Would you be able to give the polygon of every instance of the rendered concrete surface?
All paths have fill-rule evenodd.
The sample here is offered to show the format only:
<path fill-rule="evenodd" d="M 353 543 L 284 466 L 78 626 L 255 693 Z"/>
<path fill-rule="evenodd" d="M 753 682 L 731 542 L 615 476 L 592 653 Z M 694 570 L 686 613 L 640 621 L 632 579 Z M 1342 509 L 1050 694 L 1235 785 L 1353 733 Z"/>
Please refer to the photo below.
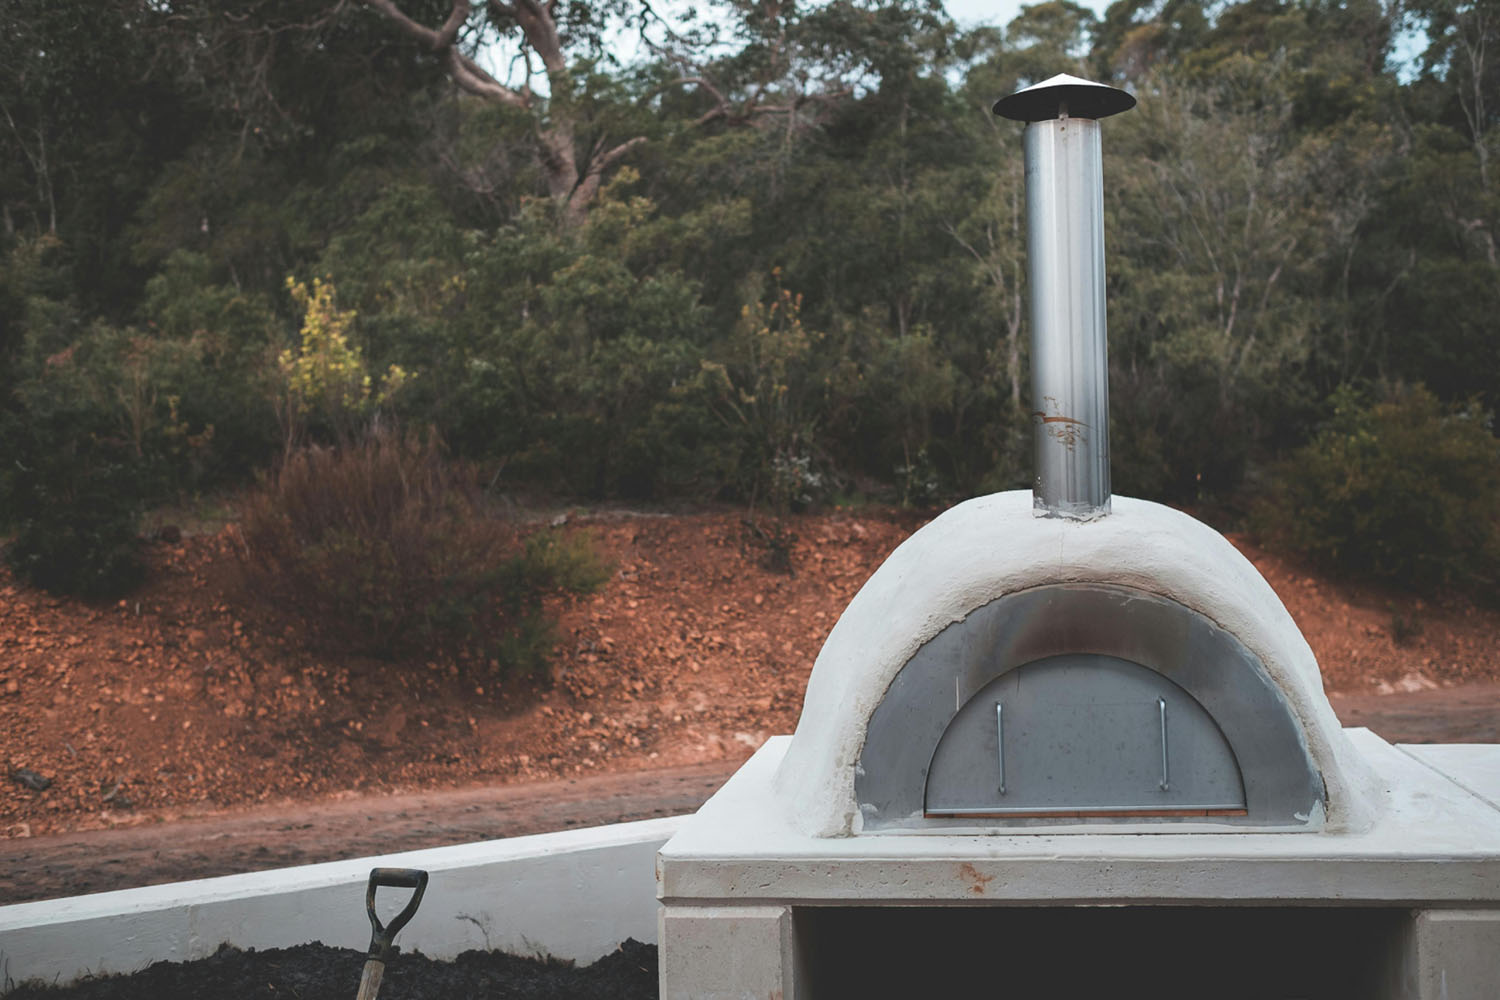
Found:
<path fill-rule="evenodd" d="M 980 607 L 1004 595 L 1043 585 L 1065 583 L 1109 583 L 1169 598 L 1202 615 L 1237 638 L 1259 658 L 1289 704 L 1304 733 L 1312 760 L 1326 782 L 1329 831 L 1357 831 L 1375 824 L 1380 785 L 1345 736 L 1325 697 L 1315 657 L 1283 604 L 1261 575 L 1222 535 L 1186 514 L 1149 502 L 1115 496 L 1112 515 L 1085 522 L 1035 516 L 1030 491 L 1015 491 L 976 498 L 946 511 L 899 546 L 856 595 L 829 636 L 813 668 L 800 721 L 773 785 L 781 813 L 807 835 L 838 838 L 860 831 L 853 772 L 863 746 L 867 722 L 896 675 L 922 644 Z"/>
<path fill-rule="evenodd" d="M 882 905 L 914 903 L 1087 905 L 1093 903 L 1195 904 L 1206 903 L 1410 906 L 1500 904 L 1500 810 L 1448 777 L 1363 729 L 1345 734 L 1379 780 L 1377 821 L 1362 831 L 1341 833 L 1153 832 L 1148 835 L 1083 827 L 963 835 L 903 832 L 829 838 L 808 835 L 788 811 L 772 780 L 790 745 L 786 736 L 771 740 L 661 849 L 660 898 L 670 905 L 693 902 L 836 902 Z M 1500 757 L 1500 747 L 1489 747 L 1474 756 Z"/>
<path fill-rule="evenodd" d="M 1401 744 L 1400 749 L 1494 806 L 1500 809 L 1500 755 L 1492 744 Z"/>
<path fill-rule="evenodd" d="M 1238 832 L 1066 827 L 1021 833 L 1006 830 L 967 834 L 904 831 L 831 838 L 811 835 L 795 821 L 773 780 L 787 759 L 790 737 L 771 739 L 662 849 L 658 858 L 663 996 L 767 997 L 808 1000 L 844 995 L 841 977 L 867 961 L 860 928 L 901 927 L 885 944 L 903 955 L 894 968 L 906 971 L 949 939 L 922 940 L 934 925 L 989 943 L 988 926 L 1032 926 L 1042 919 L 1067 929 L 1111 928 L 1142 954 L 1171 956 L 1173 940 L 1135 939 L 1140 922 L 1200 930 L 1216 943 L 1257 927 L 1286 944 L 1285 932 L 1255 915 L 1268 913 L 1301 926 L 1302 965 L 1323 977 L 1308 997 L 1356 995 L 1374 1000 L 1487 1000 L 1500 997 L 1500 808 L 1479 793 L 1500 769 L 1500 746 L 1397 747 L 1357 728 L 1343 734 L 1375 780 L 1372 824 L 1358 831 L 1306 833 Z M 1006 953 L 1012 982 L 1047 982 L 1057 953 L 1030 968 L 1026 952 Z M 1185 983 L 1166 976 L 1156 996 L 1215 995 L 1198 979 Z M 1251 934 L 1225 967 L 1265 945 Z M 1019 908 L 1028 914 L 1019 925 L 993 920 Z M 1131 921 L 1108 923 L 1111 913 L 1142 914 Z M 1128 982 L 1154 981 L 1170 963 Z M 829 942 L 838 947 L 837 963 L 828 966 Z M 1362 984 L 1350 995 L 1345 974 Z M 1331 959 L 1322 949 L 1339 941 Z"/>
<path fill-rule="evenodd" d="M 471 949 L 494 949 L 590 962 L 614 950 L 627 937 L 653 942 L 658 924 L 653 878 L 655 853 L 682 820 L 674 817 L 118 891 L 0 907 L 0 973 L 17 983 L 32 979 L 66 984 L 87 974 L 127 973 L 156 962 L 205 958 L 226 942 L 241 948 L 274 948 L 316 942 L 365 950 L 371 933 L 363 902 L 369 871 L 376 866 L 428 869 L 430 881 L 419 910 L 397 941 L 401 947 L 445 959 Z M 383 889 L 376 899 L 383 916 L 403 905 L 409 893 Z"/>
<path fill-rule="evenodd" d="M 795 953 L 791 909 L 785 906 L 713 906 L 680 910 L 662 909 L 659 939 L 663 944 L 659 954 L 663 1000 L 739 1000 L 753 998 L 791 998 L 797 993 L 792 957 Z"/>
<path fill-rule="evenodd" d="M 1414 983 L 1405 983 L 1408 994 L 1424 1000 L 1493 1000 L 1500 995 L 1500 910 L 1424 911 L 1416 916 L 1412 939 Z"/>

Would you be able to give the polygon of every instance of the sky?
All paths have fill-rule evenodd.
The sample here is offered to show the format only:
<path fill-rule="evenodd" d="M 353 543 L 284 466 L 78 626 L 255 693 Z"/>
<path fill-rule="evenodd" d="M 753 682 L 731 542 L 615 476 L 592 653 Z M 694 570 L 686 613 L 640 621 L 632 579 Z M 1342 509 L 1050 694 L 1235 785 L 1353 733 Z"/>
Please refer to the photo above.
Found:
<path fill-rule="evenodd" d="M 1004 26 L 1020 13 L 1024 0 L 944 0 L 945 8 L 958 23 L 965 27 L 989 24 Z M 1404 80 L 1410 80 L 1416 72 L 1415 63 L 1426 39 L 1418 30 L 1409 29 L 1396 37 L 1394 49 L 1398 76 Z M 1090 8 L 1101 18 L 1112 0 L 1074 0 L 1083 6 Z M 1036 3 L 1040 0 L 1026 0 L 1027 3 Z"/>
<path fill-rule="evenodd" d="M 1042 0 L 944 0 L 944 5 L 950 15 L 962 26 L 968 28 L 986 24 L 1003 27 L 1019 14 L 1023 3 L 1034 4 Z M 640 48 L 630 36 L 622 34 L 615 41 L 618 57 L 628 62 L 638 54 Z M 1092 9 L 1101 16 L 1112 0 L 1074 0 L 1081 5 Z M 672 11 L 673 0 L 657 4 L 657 10 Z M 487 67 L 493 70 L 497 67 Z"/>
<path fill-rule="evenodd" d="M 1004 26 L 1019 14 L 1023 3 L 1036 3 L 1042 0 L 944 0 L 944 5 L 950 14 L 961 26 L 969 28 L 985 24 Z M 641 48 L 629 34 L 622 33 L 613 40 L 617 57 L 627 63 L 640 54 Z M 481 51 L 480 62 L 492 73 L 504 80 L 506 66 L 499 65 L 500 54 Z M 1101 16 L 1112 0 L 1074 0 L 1081 5 L 1092 9 Z M 532 86 L 544 93 L 547 85 L 543 79 L 533 79 Z M 657 4 L 657 10 L 672 11 L 674 0 Z"/>
<path fill-rule="evenodd" d="M 1019 14 L 1023 4 L 1037 3 L 1041 0 L 944 0 L 944 4 L 950 15 L 962 26 L 967 28 L 985 24 L 1004 26 Z M 1409 78 L 1414 72 L 1414 61 L 1420 51 L 1422 36 L 1409 30 L 1396 40 L 1396 60 L 1404 67 L 1397 70 L 1403 78 Z M 639 46 L 630 35 L 621 35 L 615 41 L 617 56 L 628 62 L 639 55 Z M 499 54 L 481 52 L 481 60 L 491 72 L 504 79 L 506 66 L 494 65 L 493 60 Z M 1112 0 L 1074 0 L 1084 6 L 1090 8 L 1101 18 Z M 541 92 L 546 92 L 545 77 L 533 78 L 532 85 Z M 667 0 L 657 5 L 660 10 L 670 10 L 675 0 Z"/>
<path fill-rule="evenodd" d="M 970 27 L 985 24 L 1004 26 L 1020 13 L 1020 9 L 1023 5 L 1022 0 L 945 0 L 944 6 L 952 17 L 963 26 Z M 1109 4 L 1109 0 L 1077 0 L 1081 6 L 1090 8 L 1101 17 Z M 1030 0 L 1031 4 L 1040 0 Z"/>

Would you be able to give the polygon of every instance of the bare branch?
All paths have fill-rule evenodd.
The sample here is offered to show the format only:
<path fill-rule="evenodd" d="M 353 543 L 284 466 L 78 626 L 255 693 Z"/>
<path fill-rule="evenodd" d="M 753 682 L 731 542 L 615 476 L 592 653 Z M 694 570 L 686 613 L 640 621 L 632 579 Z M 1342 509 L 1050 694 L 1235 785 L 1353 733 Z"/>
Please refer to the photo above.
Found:
<path fill-rule="evenodd" d="M 514 107 L 525 109 L 532 106 L 528 96 L 513 90 L 500 83 L 474 61 L 463 54 L 455 47 L 449 47 L 449 68 L 455 82 L 467 92 Z"/>
<path fill-rule="evenodd" d="M 695 85 L 701 87 L 709 93 L 719 105 L 727 107 L 729 102 L 718 88 L 708 79 L 702 76 L 686 76 L 661 84 L 645 96 L 652 97 L 673 87 Z"/>
<path fill-rule="evenodd" d="M 35 170 L 39 170 L 37 161 L 27 148 L 20 131 L 5 104 L 0 102 L 0 113 L 3 113 L 12 130 L 15 135 L 17 143 L 23 154 Z"/>
<path fill-rule="evenodd" d="M 661 16 L 648 0 L 636 0 L 640 13 L 637 21 L 639 41 L 648 49 L 662 59 L 677 63 L 685 68 L 691 68 L 681 51 L 701 48 L 712 49 L 718 45 L 721 31 L 717 25 L 709 26 L 709 36 L 701 35 L 702 28 L 695 30 L 696 42 L 674 30 L 669 20 Z M 674 43 L 680 48 L 669 48 L 658 43 L 648 35 L 648 28 L 653 25 L 660 27 L 669 43 Z"/>
<path fill-rule="evenodd" d="M 443 25 L 438 30 L 437 44 L 433 45 L 435 50 L 451 46 L 454 42 L 459 31 L 467 21 L 470 11 L 470 5 L 468 0 L 455 0 L 454 5 Z"/>
<path fill-rule="evenodd" d="M 707 77 L 702 75 L 682 76 L 659 86 L 646 96 L 650 97 L 676 86 L 699 86 L 714 99 L 714 106 L 694 120 L 695 128 L 723 118 L 732 124 L 742 125 L 761 115 L 783 114 L 794 115 L 803 106 L 813 103 L 829 105 L 853 92 L 849 89 L 799 95 L 791 104 L 759 104 L 760 98 L 765 88 L 761 86 L 738 107 Z"/>
<path fill-rule="evenodd" d="M 452 46 L 460 28 L 468 18 L 470 7 L 468 0 L 456 0 L 448 17 L 440 28 L 433 30 L 413 20 L 400 9 L 393 0 L 361 0 L 365 5 L 378 11 L 407 35 L 423 43 L 436 53 Z"/>
<path fill-rule="evenodd" d="M 618 145 L 606 152 L 591 161 L 588 170 L 589 174 L 601 174 L 627 155 L 632 150 L 648 141 L 645 136 L 637 136 Z"/>
<path fill-rule="evenodd" d="M 730 103 L 723 93 L 705 76 L 685 76 L 665 83 L 655 88 L 646 97 L 653 97 L 672 87 L 681 86 L 697 86 L 703 89 L 713 98 L 714 106 L 697 118 L 693 123 L 694 127 L 700 127 L 714 120 L 730 117 Z"/>
<path fill-rule="evenodd" d="M 528 42 L 542 60 L 550 77 L 559 77 L 566 75 L 568 69 L 556 23 L 548 6 L 538 0 L 515 0 L 514 15 Z"/>
<path fill-rule="evenodd" d="M 576 186 L 568 195 L 566 201 L 567 213 L 575 223 L 583 221 L 601 186 L 604 172 L 633 149 L 647 141 L 645 137 L 635 137 L 598 156 L 599 150 L 603 148 L 605 139 L 596 143 L 588 166 Z"/>

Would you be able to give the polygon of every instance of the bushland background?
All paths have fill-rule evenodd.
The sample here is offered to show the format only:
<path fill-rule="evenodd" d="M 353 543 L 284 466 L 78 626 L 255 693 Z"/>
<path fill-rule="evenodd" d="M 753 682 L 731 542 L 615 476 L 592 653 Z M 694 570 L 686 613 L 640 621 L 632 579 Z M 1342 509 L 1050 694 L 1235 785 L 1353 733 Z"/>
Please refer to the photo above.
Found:
<path fill-rule="evenodd" d="M 1061 70 L 1132 89 L 1140 108 L 1108 123 L 1106 181 L 1114 477 L 1121 494 L 1236 509 L 1332 462 L 1425 498 L 1414 529 L 1441 515 L 1453 463 L 1492 458 L 1489 417 L 1500 392 L 1500 163 L 1500 20 L 1486 4 L 1455 2 L 1116 2 L 1102 18 L 1067 1 L 1032 5 L 1007 27 L 961 31 L 934 3 L 720 3 L 666 23 L 645 3 L 341 3 L 11 0 L 0 32 L 1 366 L 6 519 L 155 502 L 248 483 L 294 445 L 344 436 L 377 415 L 438 432 L 451 455 L 481 463 L 498 490 L 521 484 L 586 498 L 729 500 L 797 507 L 866 497 L 922 505 L 1027 483 L 1029 427 L 1020 127 L 990 114 L 994 99 Z M 1327 473 L 1296 492 L 1359 490 Z M 1414 57 L 1395 60 L 1392 39 L 1417 31 Z M 1457 572 L 1473 553 L 1441 551 Z"/>

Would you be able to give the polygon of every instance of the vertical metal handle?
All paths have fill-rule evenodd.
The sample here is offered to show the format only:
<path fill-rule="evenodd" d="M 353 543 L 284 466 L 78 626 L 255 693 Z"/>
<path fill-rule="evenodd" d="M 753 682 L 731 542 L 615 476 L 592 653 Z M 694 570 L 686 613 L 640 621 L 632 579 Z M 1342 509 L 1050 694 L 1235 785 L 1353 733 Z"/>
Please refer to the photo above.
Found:
<path fill-rule="evenodd" d="M 1001 703 L 997 701 L 996 706 L 997 746 L 997 757 L 1000 775 L 999 794 L 1006 795 L 1005 778 L 1004 745 L 1003 728 L 1003 708 Z"/>
<path fill-rule="evenodd" d="M 1166 704 L 1164 698 L 1158 697 L 1157 702 L 1159 713 L 1161 753 L 1161 777 L 1159 789 L 1166 792 L 1169 788 L 1168 747 L 1166 712 Z"/>

